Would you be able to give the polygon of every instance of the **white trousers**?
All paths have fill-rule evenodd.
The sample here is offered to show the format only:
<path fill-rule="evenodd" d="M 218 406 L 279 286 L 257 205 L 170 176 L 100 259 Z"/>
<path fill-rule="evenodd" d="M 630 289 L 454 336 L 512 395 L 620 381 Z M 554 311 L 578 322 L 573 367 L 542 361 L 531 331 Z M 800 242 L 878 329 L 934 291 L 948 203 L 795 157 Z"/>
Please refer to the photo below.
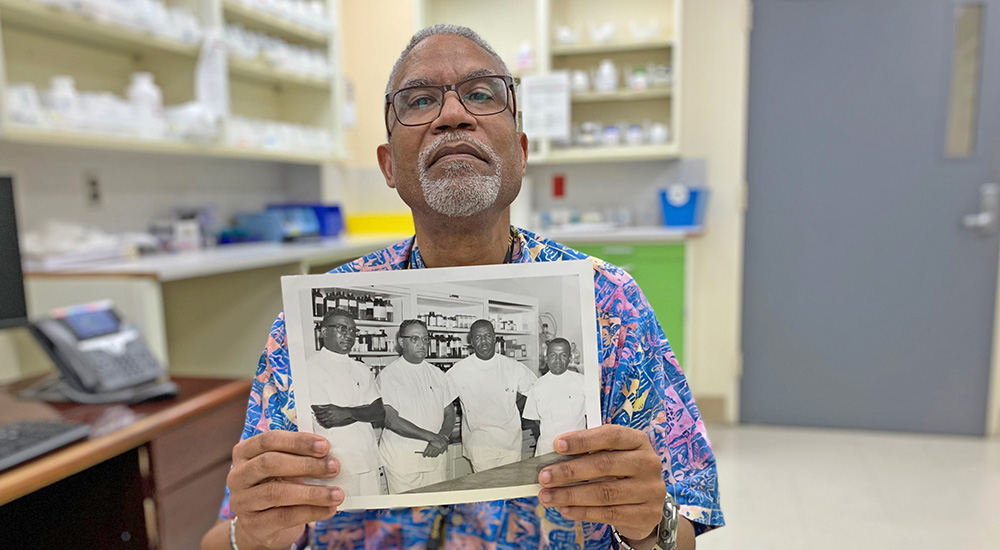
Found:
<path fill-rule="evenodd" d="M 386 475 L 390 494 L 398 494 L 422 487 L 441 482 L 446 481 L 446 454 L 439 457 L 439 467 L 434 470 L 426 472 L 415 472 L 391 468 L 389 465 L 384 465 L 383 469 Z"/>

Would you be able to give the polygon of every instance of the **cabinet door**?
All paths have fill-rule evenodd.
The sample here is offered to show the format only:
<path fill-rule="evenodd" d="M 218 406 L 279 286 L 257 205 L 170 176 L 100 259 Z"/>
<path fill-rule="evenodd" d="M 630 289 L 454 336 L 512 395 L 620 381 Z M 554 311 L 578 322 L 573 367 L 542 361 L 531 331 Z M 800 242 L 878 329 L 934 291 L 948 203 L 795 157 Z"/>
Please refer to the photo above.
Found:
<path fill-rule="evenodd" d="M 572 248 L 599 258 L 625 270 L 636 280 L 653 309 L 679 361 L 683 366 L 684 321 L 684 244 L 645 244 L 615 243 L 613 244 L 584 244 L 572 246 Z"/>

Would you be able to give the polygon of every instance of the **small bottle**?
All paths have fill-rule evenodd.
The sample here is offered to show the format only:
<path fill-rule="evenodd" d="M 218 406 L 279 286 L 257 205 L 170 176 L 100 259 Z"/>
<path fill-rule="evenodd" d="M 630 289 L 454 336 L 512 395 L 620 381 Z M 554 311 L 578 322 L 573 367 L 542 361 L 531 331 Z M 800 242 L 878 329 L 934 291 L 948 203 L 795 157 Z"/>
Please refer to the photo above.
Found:
<path fill-rule="evenodd" d="M 323 313 L 324 315 L 331 309 L 336 308 L 336 300 L 332 292 L 327 292 L 325 296 L 324 301 Z"/>
<path fill-rule="evenodd" d="M 581 360 L 581 356 L 580 352 L 575 343 L 571 343 L 571 356 L 573 365 L 579 365 Z"/>
<path fill-rule="evenodd" d="M 375 320 L 380 321 L 387 321 L 386 315 L 387 311 L 385 306 L 385 302 L 380 298 L 375 298 L 374 306 L 375 310 L 374 316 Z"/>
<path fill-rule="evenodd" d="M 312 289 L 313 303 L 313 317 L 322 317 L 325 313 L 325 299 L 322 293 L 321 289 Z"/>
<path fill-rule="evenodd" d="M 391 300 L 386 299 L 386 320 L 389 322 L 393 322 L 394 318 L 394 307 Z"/>
<path fill-rule="evenodd" d="M 144 138 L 156 139 L 162 138 L 165 131 L 165 121 L 164 117 L 162 91 L 154 82 L 153 75 L 147 72 L 136 72 L 131 75 L 131 82 L 126 94 L 131 104 L 135 121 L 139 127 L 139 135 Z"/>
<path fill-rule="evenodd" d="M 384 329 L 380 331 L 380 339 L 381 343 L 379 351 L 382 352 L 388 352 L 388 345 L 389 339 L 387 334 Z"/>
<path fill-rule="evenodd" d="M 353 318 L 357 319 L 358 313 L 358 302 L 357 298 L 354 293 L 349 294 L 348 303 L 349 308 L 348 311 Z"/>

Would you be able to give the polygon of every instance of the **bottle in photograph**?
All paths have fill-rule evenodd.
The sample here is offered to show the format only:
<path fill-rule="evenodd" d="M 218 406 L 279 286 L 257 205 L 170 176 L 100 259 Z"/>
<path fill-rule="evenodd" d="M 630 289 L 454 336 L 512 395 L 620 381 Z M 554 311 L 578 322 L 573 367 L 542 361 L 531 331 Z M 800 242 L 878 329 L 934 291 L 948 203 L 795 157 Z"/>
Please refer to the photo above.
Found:
<path fill-rule="evenodd" d="M 348 300 L 349 312 L 353 318 L 357 319 L 358 315 L 358 301 L 356 295 L 353 293 L 351 293 Z"/>
<path fill-rule="evenodd" d="M 325 299 L 322 293 L 321 289 L 313 289 L 312 293 L 313 297 L 313 317 L 322 317 L 325 313 Z"/>
<path fill-rule="evenodd" d="M 336 308 L 336 301 L 332 291 L 328 291 L 324 297 L 323 316 L 331 309 Z"/>
<path fill-rule="evenodd" d="M 363 310 L 363 320 L 374 320 L 374 300 L 370 295 L 366 295 L 364 299 Z"/>
<path fill-rule="evenodd" d="M 386 305 L 385 303 L 386 311 L 386 319 L 389 323 L 394 321 L 394 307 L 390 299 L 386 299 Z"/>
<path fill-rule="evenodd" d="M 336 304 L 338 308 L 344 311 L 349 311 L 349 299 L 347 295 L 346 291 L 338 291 Z"/>
<path fill-rule="evenodd" d="M 380 321 L 386 321 L 386 309 L 384 300 L 380 298 L 375 298 L 375 320 Z"/>
<path fill-rule="evenodd" d="M 319 351 L 322 347 L 322 338 L 321 334 L 322 330 L 320 323 L 316 322 L 314 325 L 314 331 L 315 351 Z"/>
<path fill-rule="evenodd" d="M 380 352 L 388 352 L 388 346 L 389 338 L 387 334 L 384 329 L 380 331 L 380 337 L 381 341 Z"/>
<path fill-rule="evenodd" d="M 159 139 L 163 137 L 166 128 L 163 107 L 162 90 L 154 83 L 153 74 L 146 72 L 136 72 L 131 75 L 131 82 L 126 93 L 132 109 L 135 122 L 138 127 L 138 133 L 140 137 L 148 139 Z"/>

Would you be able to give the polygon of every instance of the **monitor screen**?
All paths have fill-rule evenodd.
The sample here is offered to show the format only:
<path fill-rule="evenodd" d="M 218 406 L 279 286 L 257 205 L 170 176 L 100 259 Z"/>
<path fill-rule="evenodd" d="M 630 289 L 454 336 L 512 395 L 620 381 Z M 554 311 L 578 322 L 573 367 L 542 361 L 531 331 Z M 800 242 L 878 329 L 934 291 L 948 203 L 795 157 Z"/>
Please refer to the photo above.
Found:
<path fill-rule="evenodd" d="M 16 218 L 14 208 L 13 182 L 11 177 L 0 176 L 0 329 L 26 325 L 27 315 Z"/>

